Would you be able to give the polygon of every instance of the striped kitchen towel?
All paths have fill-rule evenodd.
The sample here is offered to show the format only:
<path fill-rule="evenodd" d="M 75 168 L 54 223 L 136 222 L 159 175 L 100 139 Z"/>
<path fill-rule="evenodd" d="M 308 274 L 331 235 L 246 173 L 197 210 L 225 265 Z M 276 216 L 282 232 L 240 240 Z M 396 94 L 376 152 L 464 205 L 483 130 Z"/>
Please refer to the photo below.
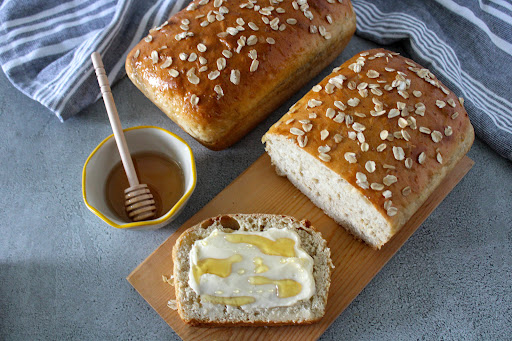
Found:
<path fill-rule="evenodd" d="M 9 79 L 21 92 L 38 101 L 55 113 L 61 121 L 73 116 L 99 98 L 99 90 L 91 62 L 90 56 L 93 51 L 100 51 L 111 85 L 125 75 L 124 62 L 126 56 L 132 47 L 148 34 L 149 29 L 163 23 L 169 16 L 188 4 L 189 0 L 13 0 L 4 0 L 0 8 L 0 65 Z"/>
<path fill-rule="evenodd" d="M 125 75 L 124 61 L 128 52 L 150 29 L 160 24 L 187 4 L 188 0 L 4 0 L 0 6 L 0 63 L 6 75 L 15 86 L 28 96 L 40 102 L 55 113 L 62 120 L 69 118 L 99 98 L 99 92 L 89 56 L 95 50 L 101 52 L 111 84 Z M 357 34 L 380 44 L 401 43 L 412 58 L 430 69 L 459 95 L 466 99 L 465 104 L 477 134 L 503 156 L 512 160 L 512 87 L 507 82 L 512 76 L 512 4 L 505 0 L 481 0 L 477 1 L 455 0 L 352 0 L 358 18 Z M 269 0 L 251 0 L 267 5 Z M 299 0 L 310 3 L 328 0 Z"/>
<path fill-rule="evenodd" d="M 510 84 L 512 77 L 512 2 L 504 0 L 481 0 L 477 1 L 457 0 L 413 0 L 403 1 L 381 0 L 351 0 L 357 15 L 357 35 L 383 45 L 401 43 L 403 47 L 414 60 L 428 68 L 457 94 L 465 98 L 465 105 L 477 135 L 503 156 L 512 161 L 512 88 Z"/>

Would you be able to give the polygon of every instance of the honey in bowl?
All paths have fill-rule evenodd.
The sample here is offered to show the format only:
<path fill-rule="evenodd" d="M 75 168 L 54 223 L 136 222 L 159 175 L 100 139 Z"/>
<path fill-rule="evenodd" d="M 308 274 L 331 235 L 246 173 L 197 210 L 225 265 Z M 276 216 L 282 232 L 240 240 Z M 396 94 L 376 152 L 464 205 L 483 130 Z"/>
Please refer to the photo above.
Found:
<path fill-rule="evenodd" d="M 147 184 L 155 200 L 156 212 L 155 219 L 160 217 L 170 210 L 184 194 L 184 176 L 183 171 L 177 162 L 162 154 L 151 152 L 136 153 L 131 155 L 136 172 L 140 183 Z M 110 208 L 123 220 L 129 222 L 131 221 L 126 212 L 125 199 L 125 195 L 124 190 L 130 187 L 122 164 L 120 160 L 114 167 L 107 178 L 105 189 L 106 200 Z"/>

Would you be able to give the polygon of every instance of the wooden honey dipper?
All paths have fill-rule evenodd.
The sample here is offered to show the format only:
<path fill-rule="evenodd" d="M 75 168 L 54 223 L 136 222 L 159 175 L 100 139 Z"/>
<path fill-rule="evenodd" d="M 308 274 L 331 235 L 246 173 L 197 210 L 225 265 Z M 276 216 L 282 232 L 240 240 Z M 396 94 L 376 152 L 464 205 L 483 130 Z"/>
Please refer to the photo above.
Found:
<path fill-rule="evenodd" d="M 130 186 L 129 188 L 125 189 L 125 206 L 128 217 L 134 221 L 146 220 L 155 216 L 156 212 L 155 200 L 146 184 L 140 184 L 133 163 L 126 141 L 118 114 L 111 91 L 109 83 L 100 54 L 96 52 L 92 52 L 91 57 L 103 98 L 115 139 L 121 158 Z"/>

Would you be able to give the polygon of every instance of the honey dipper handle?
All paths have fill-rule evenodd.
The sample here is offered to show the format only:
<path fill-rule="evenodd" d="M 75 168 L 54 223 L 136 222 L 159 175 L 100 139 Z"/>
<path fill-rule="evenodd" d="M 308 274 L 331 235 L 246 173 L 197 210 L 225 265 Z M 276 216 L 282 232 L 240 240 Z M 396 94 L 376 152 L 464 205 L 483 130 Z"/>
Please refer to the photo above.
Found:
<path fill-rule="evenodd" d="M 138 179 L 126 141 L 118 114 L 112 94 L 108 79 L 104 67 L 100 54 L 97 52 L 92 52 L 91 57 L 96 74 L 103 98 L 115 139 L 121 158 L 130 186 L 131 187 L 139 185 Z"/>

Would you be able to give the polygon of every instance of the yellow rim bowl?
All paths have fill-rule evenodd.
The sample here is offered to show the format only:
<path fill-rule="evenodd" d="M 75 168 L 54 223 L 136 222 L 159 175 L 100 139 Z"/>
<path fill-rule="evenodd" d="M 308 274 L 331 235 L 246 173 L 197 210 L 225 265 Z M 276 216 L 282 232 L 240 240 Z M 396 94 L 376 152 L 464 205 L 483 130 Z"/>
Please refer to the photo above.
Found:
<path fill-rule="evenodd" d="M 124 129 L 126 140 L 131 153 L 146 152 L 156 152 L 161 153 L 178 162 L 183 170 L 185 181 L 185 190 L 183 195 L 177 203 L 167 212 L 157 219 L 137 222 L 125 222 L 116 215 L 106 202 L 105 187 L 107 178 L 114 166 L 121 160 L 117 148 L 113 135 L 108 136 L 94 149 L 87 159 L 83 167 L 82 178 L 82 193 L 85 204 L 94 214 L 111 226 L 123 229 L 156 229 L 166 225 L 176 218 L 185 206 L 195 188 L 197 180 L 195 161 L 191 148 L 182 138 L 164 129 L 153 126 L 138 126 Z"/>

